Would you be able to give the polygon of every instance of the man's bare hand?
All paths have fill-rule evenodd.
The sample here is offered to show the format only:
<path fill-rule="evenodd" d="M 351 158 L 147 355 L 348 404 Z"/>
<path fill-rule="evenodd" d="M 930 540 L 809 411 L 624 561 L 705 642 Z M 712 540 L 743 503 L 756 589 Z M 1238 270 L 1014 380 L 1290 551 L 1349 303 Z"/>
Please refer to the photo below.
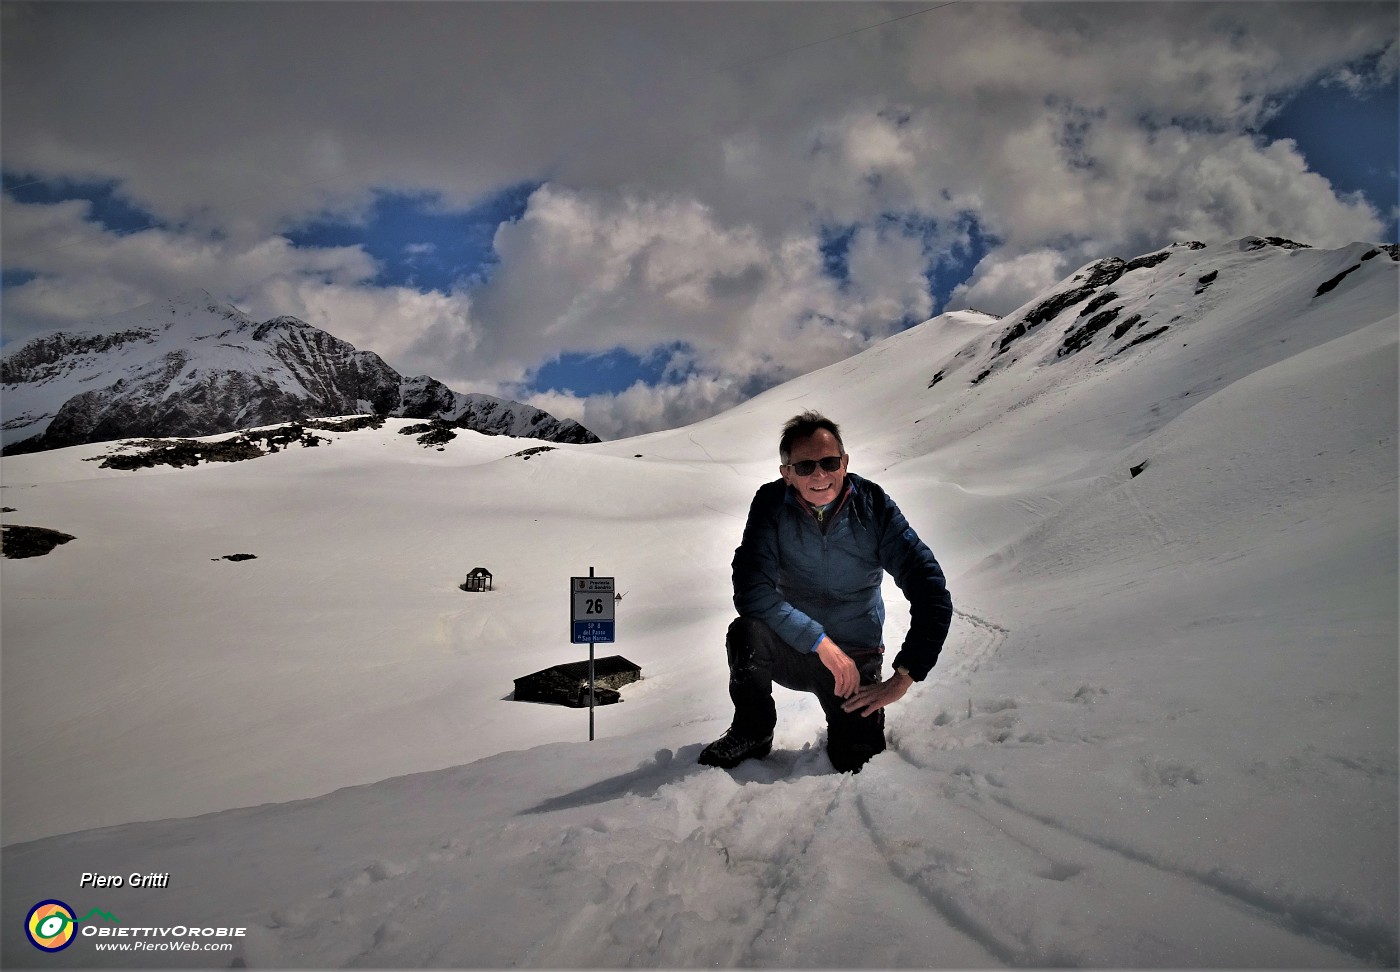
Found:
<path fill-rule="evenodd" d="M 853 660 L 834 643 L 829 637 L 823 636 L 817 647 L 816 652 L 820 660 L 832 673 L 835 679 L 835 694 L 841 698 L 847 698 L 859 688 L 859 672 Z"/>
<path fill-rule="evenodd" d="M 863 708 L 859 715 L 868 716 L 902 698 L 913 683 L 912 678 L 902 672 L 897 671 L 887 680 L 860 688 L 842 706 L 842 710 L 849 713 Z"/>

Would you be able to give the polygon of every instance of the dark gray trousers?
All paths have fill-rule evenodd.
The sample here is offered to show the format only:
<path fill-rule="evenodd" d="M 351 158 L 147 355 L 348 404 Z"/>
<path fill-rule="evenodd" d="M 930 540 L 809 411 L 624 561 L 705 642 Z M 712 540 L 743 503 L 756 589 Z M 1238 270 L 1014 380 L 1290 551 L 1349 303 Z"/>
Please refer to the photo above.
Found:
<path fill-rule="evenodd" d="M 776 724 L 776 707 L 771 693 L 774 682 L 788 689 L 816 694 L 828 722 L 828 753 L 834 767 L 841 772 L 859 770 L 869 759 L 886 748 L 883 709 L 868 716 L 841 711 L 843 700 L 836 695 L 834 677 L 815 653 L 798 652 L 782 640 L 762 621 L 740 616 L 729 628 L 726 644 L 730 670 L 729 692 L 735 707 L 734 726 L 741 734 L 758 737 L 771 735 Z M 861 686 L 881 681 L 882 654 L 876 650 L 851 655 L 858 668 Z"/>

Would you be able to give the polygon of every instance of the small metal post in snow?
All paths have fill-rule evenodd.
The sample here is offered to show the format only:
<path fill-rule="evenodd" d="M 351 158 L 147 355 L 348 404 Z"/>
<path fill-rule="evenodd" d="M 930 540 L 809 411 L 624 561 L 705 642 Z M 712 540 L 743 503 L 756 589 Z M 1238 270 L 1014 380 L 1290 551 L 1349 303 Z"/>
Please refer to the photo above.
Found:
<path fill-rule="evenodd" d="M 589 644 L 589 741 L 595 740 L 595 713 L 596 681 L 594 644 L 599 643 L 612 643 L 615 639 L 615 585 L 613 577 L 596 577 L 594 568 L 590 566 L 588 577 L 571 577 L 571 606 L 572 640 L 573 644 L 584 643 Z"/>

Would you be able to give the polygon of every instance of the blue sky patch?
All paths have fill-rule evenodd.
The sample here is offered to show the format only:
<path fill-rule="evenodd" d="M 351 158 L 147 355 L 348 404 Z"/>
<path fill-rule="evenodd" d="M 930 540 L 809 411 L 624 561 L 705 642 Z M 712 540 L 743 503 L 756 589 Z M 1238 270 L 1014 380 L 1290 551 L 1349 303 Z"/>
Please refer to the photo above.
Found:
<path fill-rule="evenodd" d="M 154 215 L 133 205 L 118 194 L 119 181 L 97 182 L 82 182 L 59 179 L 38 180 L 26 175 L 6 171 L 0 178 L 4 193 L 19 203 L 49 205 L 75 200 L 82 200 L 90 203 L 90 218 L 107 231 L 119 235 L 125 235 L 164 225 Z"/>
<path fill-rule="evenodd" d="M 573 394 L 582 397 L 598 394 L 616 394 L 624 391 L 640 380 L 649 386 L 680 384 L 697 371 L 688 359 L 694 349 L 682 341 L 655 347 L 642 357 L 620 346 L 604 352 L 590 353 L 566 352 L 539 367 L 525 380 L 530 392 L 554 391 Z"/>
<path fill-rule="evenodd" d="M 980 222 L 972 212 L 962 214 L 960 224 L 967 236 L 967 243 L 955 245 L 948 254 L 936 261 L 925 274 L 935 303 L 934 308 L 935 315 L 949 310 L 949 302 L 953 289 L 968 280 L 979 262 L 990 252 L 1001 244 L 1001 240 L 984 233 Z"/>
<path fill-rule="evenodd" d="M 38 277 L 37 273 L 21 269 L 5 269 L 0 274 L 0 288 L 18 287 Z"/>
<path fill-rule="evenodd" d="M 957 222 L 967 237 L 967 242 L 957 244 L 946 254 L 939 256 L 926 267 L 924 275 L 935 302 L 935 314 L 946 311 L 953 288 L 969 279 L 976 265 L 1002 241 L 983 233 L 981 225 L 974 213 L 965 212 Z M 823 257 L 824 272 L 845 287 L 849 280 L 849 250 L 859 225 L 824 226 L 819 229 L 819 247 Z M 911 235 L 922 236 L 927 246 L 933 247 L 941 223 L 915 214 L 886 213 L 882 218 L 883 223 L 896 225 Z M 923 319 L 909 319 L 899 322 L 899 330 L 921 323 Z"/>
<path fill-rule="evenodd" d="M 382 268 L 372 283 L 378 286 L 402 286 L 424 291 L 450 292 L 454 287 L 476 285 L 487 279 L 499 260 L 494 251 L 494 236 L 499 225 L 521 218 L 539 182 L 526 182 L 504 189 L 466 210 L 444 210 L 436 193 L 378 192 L 364 222 L 323 219 L 310 221 L 284 234 L 297 247 L 363 246 Z"/>
<path fill-rule="evenodd" d="M 822 227 L 819 232 L 819 245 L 823 258 L 823 268 L 826 275 L 845 285 L 849 279 L 849 266 L 848 262 L 850 245 L 859 227 L 855 225 L 832 227 Z"/>
<path fill-rule="evenodd" d="M 1395 210 L 1400 201 L 1396 170 L 1400 168 L 1400 88 L 1390 82 L 1355 95 L 1338 84 L 1319 81 L 1303 88 L 1289 100 L 1261 132 L 1267 139 L 1293 138 L 1311 170 L 1325 175 L 1339 193 L 1362 192 L 1388 225 L 1388 238 L 1374 242 L 1396 242 L 1400 229 Z"/>

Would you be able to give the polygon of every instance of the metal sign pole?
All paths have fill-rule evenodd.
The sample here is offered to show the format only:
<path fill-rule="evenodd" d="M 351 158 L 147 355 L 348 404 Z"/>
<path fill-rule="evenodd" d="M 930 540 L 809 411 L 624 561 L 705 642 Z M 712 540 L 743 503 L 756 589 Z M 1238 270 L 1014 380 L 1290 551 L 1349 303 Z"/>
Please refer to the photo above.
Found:
<path fill-rule="evenodd" d="M 595 643 L 590 639 L 589 644 L 589 741 L 595 741 L 595 715 L 594 711 L 596 690 L 595 673 Z M 594 577 L 594 568 L 590 566 L 589 571 L 590 578 Z"/>
<path fill-rule="evenodd" d="M 595 680 L 594 659 L 595 653 L 594 644 L 590 641 L 589 648 L 589 741 L 595 741 L 595 716 L 594 712 L 595 698 Z"/>
<path fill-rule="evenodd" d="M 596 577 L 595 568 L 590 567 L 588 577 L 571 577 L 571 614 L 572 640 L 573 644 L 584 643 L 589 645 L 588 687 L 589 725 L 589 741 L 595 740 L 596 670 L 595 644 L 599 642 L 612 643 L 615 639 L 615 577 Z"/>

